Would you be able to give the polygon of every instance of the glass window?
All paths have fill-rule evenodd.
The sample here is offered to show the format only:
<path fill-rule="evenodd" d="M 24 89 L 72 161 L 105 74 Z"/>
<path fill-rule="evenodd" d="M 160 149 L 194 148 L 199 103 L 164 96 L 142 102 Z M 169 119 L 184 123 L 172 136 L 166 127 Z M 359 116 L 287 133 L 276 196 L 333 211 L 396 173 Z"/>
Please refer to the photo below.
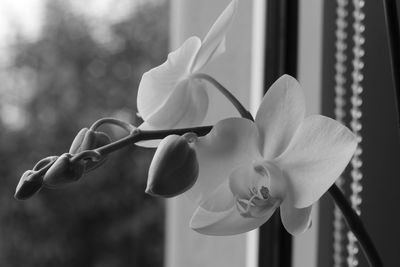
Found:
<path fill-rule="evenodd" d="M 44 190 L 27 201 L 16 201 L 13 197 L 13 191 L 21 174 L 26 170 L 32 168 L 31 164 L 48 155 L 58 155 L 66 152 L 78 131 L 104 116 L 121 118 L 134 124 L 140 123 L 136 107 L 137 89 L 142 73 L 163 62 L 168 52 L 168 38 L 169 4 L 167 0 L 141 1 L 124 0 L 120 1 L 99 0 L 85 1 L 52 1 L 37 0 L 33 1 L 1 1 L 0 18 L 1 58 L 0 81 L 0 175 L 2 179 L 0 190 L 0 266 L 159 266 L 163 265 L 164 245 L 164 201 L 145 195 L 148 162 L 154 151 L 131 147 L 110 155 L 102 167 L 87 174 L 78 183 L 59 190 Z M 125 133 L 115 128 L 103 128 L 113 139 L 119 138 Z M 142 157 L 134 157 L 134 153 L 141 153 Z"/>

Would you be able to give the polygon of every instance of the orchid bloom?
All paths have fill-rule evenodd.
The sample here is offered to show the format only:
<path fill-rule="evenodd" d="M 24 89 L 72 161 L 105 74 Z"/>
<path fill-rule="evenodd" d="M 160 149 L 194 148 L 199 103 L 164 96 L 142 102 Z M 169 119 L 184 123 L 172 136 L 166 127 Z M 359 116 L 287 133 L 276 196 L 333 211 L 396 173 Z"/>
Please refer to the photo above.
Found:
<path fill-rule="evenodd" d="M 168 59 L 161 65 L 148 71 L 143 75 L 138 89 L 137 104 L 138 110 L 144 121 L 139 127 L 142 129 L 163 129 L 196 126 L 202 123 L 206 115 L 209 102 L 205 84 L 203 80 L 197 79 L 193 76 L 208 63 L 225 51 L 225 35 L 234 15 L 237 4 L 237 0 L 233 0 L 226 8 L 218 18 L 202 42 L 199 38 L 195 36 L 191 37 L 184 42 L 182 46 L 168 55 Z"/>
<path fill-rule="evenodd" d="M 257 112 L 255 122 L 241 118 L 231 118 L 223 120 L 216 124 L 208 135 L 198 138 L 194 145 L 199 160 L 199 176 L 195 185 L 185 194 L 199 204 L 191 220 L 191 227 L 202 234 L 215 235 L 230 235 L 242 233 L 257 228 L 267 221 L 279 206 L 282 223 L 288 232 L 294 235 L 304 232 L 310 225 L 310 215 L 313 204 L 322 196 L 341 174 L 353 155 L 357 145 L 356 138 L 350 130 L 335 120 L 319 115 L 305 116 L 305 99 L 299 84 L 294 78 L 284 75 L 273 84 L 266 94 Z"/>

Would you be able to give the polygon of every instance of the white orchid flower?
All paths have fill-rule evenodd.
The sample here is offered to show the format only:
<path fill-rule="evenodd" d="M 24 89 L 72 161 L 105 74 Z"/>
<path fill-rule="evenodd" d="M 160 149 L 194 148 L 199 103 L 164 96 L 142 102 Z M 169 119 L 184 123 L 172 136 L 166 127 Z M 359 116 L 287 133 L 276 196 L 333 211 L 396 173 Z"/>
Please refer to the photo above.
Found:
<path fill-rule="evenodd" d="M 230 235 L 242 233 L 257 228 L 267 221 L 279 206 L 281 217 L 284 226 L 288 232 L 294 235 L 304 232 L 310 226 L 310 213 L 313 205 L 329 188 L 343 171 L 350 160 L 357 146 L 356 138 L 350 130 L 335 120 L 319 115 L 313 115 L 305 118 L 305 101 L 299 83 L 293 78 L 285 74 L 273 84 L 266 94 L 257 113 L 255 122 L 240 118 L 225 119 L 216 124 L 208 135 L 199 138 L 194 145 L 199 161 L 199 176 L 195 185 L 185 194 L 196 201 L 199 205 L 191 220 L 191 227 L 201 233 L 211 235 Z"/>
<path fill-rule="evenodd" d="M 195 36 L 191 37 L 184 42 L 182 46 L 168 55 L 168 59 L 161 65 L 148 71 L 143 75 L 139 86 L 137 100 L 137 105 L 139 113 L 145 122 L 138 128 L 145 129 L 164 129 L 195 126 L 201 124 L 205 117 L 207 112 L 209 102 L 204 81 L 199 79 L 194 78 L 194 75 L 208 63 L 225 51 L 225 35 L 232 21 L 237 5 L 237 0 L 233 0 L 226 8 L 218 18 L 202 42 L 199 38 Z"/>

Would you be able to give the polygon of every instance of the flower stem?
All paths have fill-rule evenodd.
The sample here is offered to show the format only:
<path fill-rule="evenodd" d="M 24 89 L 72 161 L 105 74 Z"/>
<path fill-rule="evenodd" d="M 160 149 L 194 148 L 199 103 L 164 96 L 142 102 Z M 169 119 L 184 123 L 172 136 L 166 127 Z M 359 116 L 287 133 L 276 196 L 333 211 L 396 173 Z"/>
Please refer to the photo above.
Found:
<path fill-rule="evenodd" d="M 105 124 L 112 124 L 120 127 L 127 131 L 129 133 L 131 133 L 137 128 L 132 125 L 123 121 L 113 118 L 102 118 L 93 123 L 92 126 L 89 128 L 94 131 L 102 125 Z"/>
<path fill-rule="evenodd" d="M 152 131 L 136 129 L 129 135 L 121 139 L 109 144 L 93 150 L 94 151 L 103 156 L 118 150 L 122 148 L 140 141 L 159 139 L 162 139 L 169 135 L 173 134 L 178 135 L 182 135 L 189 132 L 193 132 L 199 136 L 203 136 L 210 132 L 213 126 L 201 126 L 203 127 L 183 128 L 178 129 L 158 130 Z M 71 162 L 77 159 L 81 159 L 83 155 L 84 155 L 89 151 L 83 151 L 71 157 Z"/>
<path fill-rule="evenodd" d="M 331 196 L 334 200 L 336 204 L 340 209 L 349 228 L 357 238 L 366 257 L 371 267 L 384 267 L 383 263 L 375 246 L 360 218 L 351 207 L 346 198 L 340 189 L 334 184 L 330 187 L 329 192 Z"/>
<path fill-rule="evenodd" d="M 240 113 L 241 117 L 254 121 L 254 120 L 251 114 L 238 100 L 234 95 L 221 84 L 219 82 L 209 75 L 204 73 L 196 73 L 191 77 L 205 80 L 214 86 L 231 102 L 238 111 Z"/>

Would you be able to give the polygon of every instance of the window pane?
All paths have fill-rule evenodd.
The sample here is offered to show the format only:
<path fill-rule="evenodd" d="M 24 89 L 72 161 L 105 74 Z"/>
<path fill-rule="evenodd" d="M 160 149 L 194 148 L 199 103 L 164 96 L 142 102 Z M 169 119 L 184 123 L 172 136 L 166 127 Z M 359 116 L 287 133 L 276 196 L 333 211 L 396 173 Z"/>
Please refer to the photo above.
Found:
<path fill-rule="evenodd" d="M 168 52 L 168 4 L 167 0 L 141 1 L 120 0 L 62 1 L 11 1 L 2 0 L 0 12 L 0 82 L 0 175 L 2 179 L 0 190 L 0 266 L 162 266 L 164 250 L 164 203 L 159 199 L 147 196 L 144 192 L 149 161 L 155 151 L 131 147 L 110 155 L 104 165 L 86 175 L 77 183 L 58 190 L 44 189 L 29 200 L 19 202 L 13 198 L 14 190 L 22 173 L 40 159 L 50 155 L 59 155 L 66 152 L 77 132 L 102 117 L 117 117 L 137 125 L 142 121 L 137 117 L 136 100 L 137 89 L 142 73 L 163 62 Z M 114 140 L 127 134 L 117 128 L 101 127 Z"/>

